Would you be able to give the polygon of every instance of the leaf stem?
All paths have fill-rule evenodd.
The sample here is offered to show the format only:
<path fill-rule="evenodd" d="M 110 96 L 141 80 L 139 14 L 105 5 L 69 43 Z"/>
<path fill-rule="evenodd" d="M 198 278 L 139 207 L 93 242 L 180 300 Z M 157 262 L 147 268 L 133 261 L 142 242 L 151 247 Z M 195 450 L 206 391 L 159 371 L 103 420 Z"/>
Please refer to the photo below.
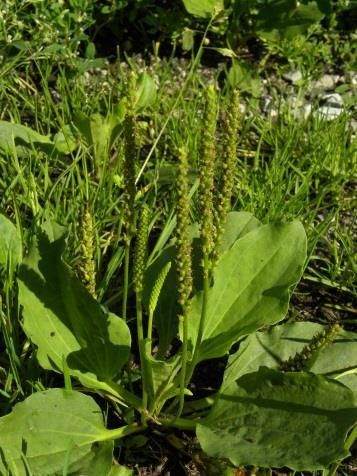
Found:
<path fill-rule="evenodd" d="M 104 431 L 102 433 L 97 439 L 96 437 L 96 441 L 104 441 L 118 439 L 125 437 L 131 434 L 140 432 L 146 429 L 147 425 L 146 424 L 142 424 L 140 425 L 136 423 L 135 423 L 122 427 L 114 429 L 107 429 Z"/>
<path fill-rule="evenodd" d="M 161 417 L 159 421 L 164 426 L 168 426 L 184 430 L 190 430 L 194 431 L 196 427 L 197 421 L 184 418 L 180 418 L 178 417 L 173 420 L 171 416 L 167 416 L 169 417 Z"/>

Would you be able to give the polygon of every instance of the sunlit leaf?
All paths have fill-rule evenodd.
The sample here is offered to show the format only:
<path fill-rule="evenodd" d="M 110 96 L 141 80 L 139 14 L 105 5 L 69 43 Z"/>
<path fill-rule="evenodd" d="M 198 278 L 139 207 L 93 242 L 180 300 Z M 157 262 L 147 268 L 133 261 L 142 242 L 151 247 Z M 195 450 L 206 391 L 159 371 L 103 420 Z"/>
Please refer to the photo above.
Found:
<path fill-rule="evenodd" d="M 62 475 L 63 467 L 67 467 L 67 474 L 74 475 L 79 471 L 85 469 L 86 476 L 107 475 L 111 469 L 113 442 L 97 443 L 106 432 L 100 408 L 91 397 L 73 391 L 69 392 L 61 389 L 51 389 L 41 392 L 35 393 L 22 402 L 14 406 L 12 413 L 0 419 L 0 473 L 4 475 L 10 473 L 19 476 L 28 476 L 26 464 L 34 475 Z M 96 474 L 93 470 L 100 470 Z"/>
<path fill-rule="evenodd" d="M 207 310 L 203 332 L 203 339 L 197 353 L 199 360 L 211 359 L 224 355 L 234 342 L 264 326 L 277 323 L 285 317 L 288 307 L 291 289 L 300 279 L 306 255 L 306 236 L 302 226 L 298 221 L 287 224 L 273 224 L 260 226 L 236 241 L 232 247 L 224 254 L 218 263 L 214 275 L 214 285 L 209 289 Z M 192 300 L 191 312 L 188 317 L 188 333 L 191 351 L 195 349 L 201 315 L 203 292 L 199 292 Z"/>
<path fill-rule="evenodd" d="M 205 18 L 212 16 L 214 12 L 218 12 L 224 8 L 224 0 L 183 0 L 184 5 L 187 11 L 191 14 L 198 17 Z"/>

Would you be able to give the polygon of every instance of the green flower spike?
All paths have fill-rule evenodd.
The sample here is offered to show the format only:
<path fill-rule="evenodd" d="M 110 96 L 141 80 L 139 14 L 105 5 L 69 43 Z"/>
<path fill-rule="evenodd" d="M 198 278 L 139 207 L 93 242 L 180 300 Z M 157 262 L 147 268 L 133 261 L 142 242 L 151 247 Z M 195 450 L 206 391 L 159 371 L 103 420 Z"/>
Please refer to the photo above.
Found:
<path fill-rule="evenodd" d="M 123 172 L 124 192 L 123 196 L 124 202 L 124 221 L 126 229 L 125 240 L 128 244 L 135 233 L 135 198 L 136 194 L 135 177 L 136 152 L 137 148 L 137 133 L 135 107 L 136 99 L 136 75 L 133 71 L 129 77 L 126 96 L 126 114 L 124 124 L 124 138 L 125 148 L 123 168 Z"/>
<path fill-rule="evenodd" d="M 233 93 L 227 112 L 227 116 L 224 122 L 224 144 L 222 157 L 220 161 L 220 175 L 216 203 L 216 208 L 214 213 L 216 232 L 215 243 L 212 255 L 213 267 L 217 261 L 219 256 L 219 250 L 226 222 L 227 216 L 231 206 L 231 200 L 234 184 L 234 180 L 237 155 L 237 149 L 239 122 L 239 93 L 237 89 Z"/>
<path fill-rule="evenodd" d="M 145 273 L 147 257 L 148 228 L 149 224 L 149 210 L 144 208 L 141 213 L 137 234 L 136 241 L 135 251 L 134 256 L 134 285 L 136 293 L 141 293 L 143 290 L 144 273 Z"/>
<path fill-rule="evenodd" d="M 309 362 L 313 359 L 320 349 L 326 346 L 333 341 L 337 333 L 341 330 L 341 326 L 337 323 L 334 323 L 326 329 L 314 336 L 311 340 L 300 352 L 296 353 L 294 357 L 290 357 L 287 361 L 281 363 L 280 370 L 285 371 L 301 371 L 308 367 Z"/>
<path fill-rule="evenodd" d="M 214 247 L 215 239 L 215 229 L 213 217 L 213 195 L 216 151 L 215 146 L 216 118 L 217 109 L 216 104 L 217 100 L 214 86 L 207 86 L 206 93 L 206 106 L 203 124 L 199 165 L 199 170 L 200 182 L 198 198 L 201 215 L 201 234 L 203 257 L 203 272 L 204 276 L 210 276 L 212 267 L 211 264 L 211 255 Z"/>
<path fill-rule="evenodd" d="M 176 231 L 177 241 L 176 262 L 179 285 L 178 285 L 179 305 L 180 303 L 183 316 L 187 314 L 189 302 L 189 298 L 192 290 L 192 274 L 191 251 L 191 244 L 189 234 L 190 221 L 188 195 L 189 197 L 188 170 L 188 159 L 186 150 L 182 148 L 178 152 L 179 160 L 179 166 L 176 184 L 177 188 L 177 222 Z"/>

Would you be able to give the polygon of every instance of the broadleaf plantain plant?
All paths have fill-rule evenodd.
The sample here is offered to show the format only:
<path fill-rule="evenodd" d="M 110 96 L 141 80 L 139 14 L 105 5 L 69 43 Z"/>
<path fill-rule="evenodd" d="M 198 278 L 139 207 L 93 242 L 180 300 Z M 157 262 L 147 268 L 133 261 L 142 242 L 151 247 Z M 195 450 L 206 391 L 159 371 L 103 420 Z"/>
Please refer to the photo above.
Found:
<path fill-rule="evenodd" d="M 0 473 L 12 475 L 112 475 L 113 441 L 138 432 L 175 428 L 195 431 L 202 450 L 210 457 L 229 460 L 231 464 L 270 467 L 287 466 L 294 470 L 326 469 L 334 462 L 347 456 L 355 431 L 345 440 L 357 419 L 356 385 L 356 335 L 335 327 L 323 333 L 320 325 L 306 323 L 284 324 L 270 328 L 285 318 L 291 293 L 301 276 L 306 256 L 306 235 L 300 222 L 262 224 L 248 212 L 229 212 L 236 156 L 238 94 L 234 93 L 226 116 L 223 160 L 216 161 L 215 138 L 217 100 L 214 88 L 208 87 L 200 161 L 198 204 L 201 219 L 198 224 L 190 223 L 189 182 L 189 153 L 184 147 L 178 150 L 176 237 L 146 266 L 150 217 L 148 209 L 143 208 L 135 231 L 133 226 L 126 238 L 129 251 L 131 238 L 137 240 L 133 268 L 135 306 L 122 305 L 127 315 L 124 319 L 110 312 L 96 301 L 93 278 L 83 285 L 63 259 L 66 242 L 66 230 L 56 223 L 47 221 L 40 227 L 18 269 L 18 299 L 22 309 L 24 332 L 37 348 L 37 358 L 42 368 L 65 374 L 65 389 L 52 388 L 35 393 L 16 405 L 10 414 L 0 418 Z M 199 364 L 217 358 L 227 361 L 221 387 L 205 399 L 190 385 Z M 21 258 L 14 262 L 14 250 L 21 249 L 14 226 L 2 216 L 4 234 L 0 238 L 0 266 L 3 274 Z M 121 409 L 121 425 L 113 429 L 106 429 L 99 404 L 85 392 L 95 392 Z M 129 326 L 134 317 L 136 322 L 134 333 L 140 361 L 141 383 L 131 381 L 130 356 L 132 340 Z M 126 204 L 132 218 L 136 213 L 135 193 L 130 189 L 131 199 Z M 128 141 L 133 141 L 135 117 L 131 114 Z M 130 174 L 132 187 L 133 168 L 131 163 Z M 127 267 L 132 262 L 127 252 Z M 169 346 L 173 340 L 182 345 Z M 124 282 L 129 286 L 129 273 Z"/>

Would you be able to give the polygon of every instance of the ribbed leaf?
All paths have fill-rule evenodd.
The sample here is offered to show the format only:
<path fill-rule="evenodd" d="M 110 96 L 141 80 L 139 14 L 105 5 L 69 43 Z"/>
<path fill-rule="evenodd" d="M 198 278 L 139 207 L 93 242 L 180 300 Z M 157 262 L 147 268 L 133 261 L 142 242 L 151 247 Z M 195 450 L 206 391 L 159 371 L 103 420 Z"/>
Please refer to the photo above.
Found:
<path fill-rule="evenodd" d="M 66 466 L 68 475 L 81 474 L 92 476 L 99 474 L 104 476 L 108 475 L 111 467 L 113 442 L 96 443 L 106 433 L 100 408 L 91 397 L 73 391 L 69 392 L 61 389 L 51 389 L 36 393 L 14 407 L 12 413 L 0 419 L 0 474 L 13 474 L 19 476 L 28 476 L 27 466 L 33 475 L 47 475 L 56 476 L 62 475 Z M 92 472 L 96 467 L 100 472 Z"/>
<path fill-rule="evenodd" d="M 321 376 L 305 373 L 284 373 L 262 367 L 258 371 L 246 375 L 229 385 L 219 397 L 207 418 L 202 420 L 197 427 L 197 436 L 204 451 L 211 457 L 227 458 L 236 466 L 253 465 L 264 467 L 280 467 L 287 466 L 294 470 L 314 470 L 326 468 L 329 464 L 347 456 L 348 452 L 343 445 L 348 431 L 357 420 L 357 403 L 351 390 L 339 383 Z"/>
<path fill-rule="evenodd" d="M 29 338 L 38 348 L 38 360 L 45 369 L 51 369 L 59 371 L 63 370 L 63 358 L 65 358 L 71 374 L 80 377 L 85 377 L 85 385 L 96 387 L 98 381 L 110 382 L 118 373 L 129 357 L 131 339 L 129 330 L 124 321 L 113 314 L 106 313 L 63 261 L 62 256 L 65 246 L 64 228 L 54 223 L 47 222 L 43 227 L 31 246 L 29 254 L 23 261 L 19 274 L 19 301 L 23 309 L 24 329 Z"/>
<path fill-rule="evenodd" d="M 224 254 L 218 264 L 214 274 L 214 284 L 210 289 L 208 297 L 208 309 L 204 327 L 203 338 L 198 354 L 198 361 L 222 356 L 242 337 L 249 334 L 266 325 L 277 323 L 285 317 L 287 311 L 291 288 L 297 283 L 300 278 L 306 255 L 306 236 L 302 225 L 296 221 L 288 224 L 273 224 L 260 226 L 236 241 L 232 247 Z M 188 317 L 188 329 L 191 352 L 195 348 L 201 314 L 203 292 L 199 292 L 193 299 L 191 311 Z"/>

